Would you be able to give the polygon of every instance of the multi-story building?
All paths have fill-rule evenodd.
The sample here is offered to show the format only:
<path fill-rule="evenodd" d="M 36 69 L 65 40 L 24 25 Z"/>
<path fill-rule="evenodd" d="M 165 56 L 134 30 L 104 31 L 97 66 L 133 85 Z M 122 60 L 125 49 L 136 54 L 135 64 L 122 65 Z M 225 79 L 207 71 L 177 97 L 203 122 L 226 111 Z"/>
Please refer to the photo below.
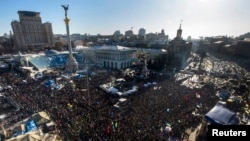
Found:
<path fill-rule="evenodd" d="M 112 37 L 114 41 L 119 42 L 122 38 L 123 35 L 121 34 L 120 30 L 116 30 L 113 34 L 113 36 Z"/>
<path fill-rule="evenodd" d="M 141 39 L 146 39 L 146 29 L 144 28 L 140 28 L 138 32 L 138 38 Z"/>
<path fill-rule="evenodd" d="M 129 30 L 125 31 L 125 38 L 132 38 L 130 37 L 134 36 L 133 31 L 132 30 Z"/>
<path fill-rule="evenodd" d="M 48 22 L 44 23 L 43 24 L 39 12 L 25 11 L 18 11 L 20 21 L 12 21 L 11 24 L 14 35 L 15 45 L 16 43 L 17 48 L 22 49 L 20 50 L 32 49 L 36 50 L 37 49 L 54 46 L 54 41 L 53 37 L 52 24 Z"/>
<path fill-rule="evenodd" d="M 168 42 L 168 35 L 165 35 L 165 32 L 163 28 L 161 31 L 162 32 L 158 34 L 158 40 L 156 40 L 156 43 L 159 44 L 167 44 Z"/>
<path fill-rule="evenodd" d="M 96 60 L 95 61 L 97 66 L 112 69 L 123 69 L 128 68 L 132 66 L 132 61 L 134 57 L 134 53 L 136 50 L 131 48 L 120 46 L 101 46 L 99 47 L 94 47 L 95 49 L 95 56 Z"/>
<path fill-rule="evenodd" d="M 192 43 L 187 41 L 183 40 L 182 36 L 182 32 L 181 23 L 177 32 L 176 37 L 172 40 L 170 41 L 170 45 L 168 49 L 170 57 L 171 58 L 173 63 L 177 69 L 184 69 L 187 65 L 187 60 L 191 52 L 192 47 Z"/>
<path fill-rule="evenodd" d="M 136 49 L 115 45 L 104 45 L 102 46 L 95 46 L 89 47 L 83 46 L 79 46 L 74 50 L 73 55 L 76 59 L 79 65 L 79 68 L 81 68 L 86 64 L 92 64 L 92 65 L 108 69 L 118 69 L 116 70 L 125 69 L 131 67 L 134 59 L 135 57 Z M 60 52 L 53 50 L 48 50 L 44 52 L 46 53 L 33 54 L 29 54 L 21 55 L 21 60 L 19 57 L 19 60 L 23 66 L 29 67 L 31 66 L 35 68 L 40 71 L 42 71 L 51 68 L 64 68 L 67 60 L 68 58 L 68 51 L 64 51 Z"/>

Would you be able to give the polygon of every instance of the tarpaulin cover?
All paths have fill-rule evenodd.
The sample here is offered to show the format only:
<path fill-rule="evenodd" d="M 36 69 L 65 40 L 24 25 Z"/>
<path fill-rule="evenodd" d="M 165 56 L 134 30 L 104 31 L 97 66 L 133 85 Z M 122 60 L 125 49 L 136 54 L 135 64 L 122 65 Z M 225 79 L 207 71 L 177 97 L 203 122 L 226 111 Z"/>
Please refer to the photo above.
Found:
<path fill-rule="evenodd" d="M 43 84 L 47 87 L 50 87 L 54 89 L 54 90 L 58 90 L 63 87 L 61 86 L 63 85 L 57 85 L 54 80 L 49 80 L 47 81 Z"/>
<path fill-rule="evenodd" d="M 43 84 L 47 87 L 53 87 L 55 85 L 55 81 L 53 80 L 49 80 Z"/>
<path fill-rule="evenodd" d="M 32 120 L 28 122 L 27 121 L 26 126 L 27 132 L 34 130 L 38 129 L 37 128 L 37 127 L 34 121 Z"/>
<path fill-rule="evenodd" d="M 221 90 L 218 96 L 222 99 L 225 100 L 227 100 L 229 98 L 229 94 L 227 90 Z"/>
<path fill-rule="evenodd" d="M 213 124 L 230 125 L 235 125 L 239 124 L 239 119 L 237 118 L 235 113 L 224 107 L 220 105 L 216 105 L 206 114 L 205 115 L 205 119 L 212 123 Z"/>

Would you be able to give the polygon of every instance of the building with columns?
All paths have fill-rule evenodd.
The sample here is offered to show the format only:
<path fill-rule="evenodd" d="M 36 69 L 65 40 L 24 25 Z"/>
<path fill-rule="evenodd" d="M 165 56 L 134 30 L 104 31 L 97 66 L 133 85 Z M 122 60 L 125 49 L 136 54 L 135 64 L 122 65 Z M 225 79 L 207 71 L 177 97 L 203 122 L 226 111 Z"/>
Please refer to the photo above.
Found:
<path fill-rule="evenodd" d="M 120 46 L 108 45 L 109 46 L 106 45 L 102 46 L 95 46 L 91 47 L 83 46 L 78 46 L 77 49 L 72 52 L 72 55 L 76 60 L 78 64 L 81 69 L 86 65 L 90 65 L 97 66 L 102 68 L 111 69 L 118 69 L 116 70 L 124 69 L 128 68 L 132 66 L 132 62 L 136 56 L 136 50 L 137 49 Z M 61 52 L 53 50 L 48 50 L 43 53 L 35 54 L 24 54 L 20 55 L 21 59 L 20 58 L 18 59 L 21 63 L 23 67 L 33 67 L 40 71 L 41 71 L 52 68 L 65 68 L 66 63 L 69 57 L 69 52 L 67 51 L 61 51 Z"/>
<path fill-rule="evenodd" d="M 136 49 L 126 47 L 115 45 L 116 46 L 110 45 L 108 46 L 106 45 L 102 46 L 97 46 L 93 47 L 93 49 L 95 57 L 95 63 L 97 66 L 109 69 L 124 69 L 132 66 L 132 61 L 134 57 L 134 53 L 136 52 Z"/>

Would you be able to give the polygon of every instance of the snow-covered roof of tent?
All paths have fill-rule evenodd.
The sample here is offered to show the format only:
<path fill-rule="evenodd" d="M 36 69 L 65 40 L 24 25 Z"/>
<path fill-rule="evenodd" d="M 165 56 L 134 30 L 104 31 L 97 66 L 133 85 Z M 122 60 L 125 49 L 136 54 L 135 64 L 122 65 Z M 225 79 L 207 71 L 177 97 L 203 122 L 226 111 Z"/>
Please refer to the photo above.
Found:
<path fill-rule="evenodd" d="M 59 52 L 55 50 L 52 49 L 50 50 L 45 51 L 45 55 L 55 55 L 59 54 Z"/>
<path fill-rule="evenodd" d="M 117 45 L 104 45 L 100 46 L 95 46 L 91 47 L 94 48 L 96 50 L 110 50 L 125 51 L 132 50 L 136 51 L 134 48 L 121 46 Z"/>

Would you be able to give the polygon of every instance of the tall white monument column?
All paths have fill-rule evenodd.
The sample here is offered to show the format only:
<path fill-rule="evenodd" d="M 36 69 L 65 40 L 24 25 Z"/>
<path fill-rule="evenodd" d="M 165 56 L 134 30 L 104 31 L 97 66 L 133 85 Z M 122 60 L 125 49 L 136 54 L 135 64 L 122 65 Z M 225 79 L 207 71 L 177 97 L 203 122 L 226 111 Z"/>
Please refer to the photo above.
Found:
<path fill-rule="evenodd" d="M 69 6 L 67 5 L 62 5 L 63 9 L 64 7 L 65 13 L 65 17 L 64 21 L 66 26 L 67 36 L 68 43 L 69 55 L 68 59 L 65 66 L 66 70 L 66 72 L 68 72 L 72 73 L 77 71 L 78 69 L 78 63 L 74 57 L 73 58 L 72 52 L 71 41 L 69 29 L 69 23 L 70 19 L 67 16 L 67 11 Z"/>

